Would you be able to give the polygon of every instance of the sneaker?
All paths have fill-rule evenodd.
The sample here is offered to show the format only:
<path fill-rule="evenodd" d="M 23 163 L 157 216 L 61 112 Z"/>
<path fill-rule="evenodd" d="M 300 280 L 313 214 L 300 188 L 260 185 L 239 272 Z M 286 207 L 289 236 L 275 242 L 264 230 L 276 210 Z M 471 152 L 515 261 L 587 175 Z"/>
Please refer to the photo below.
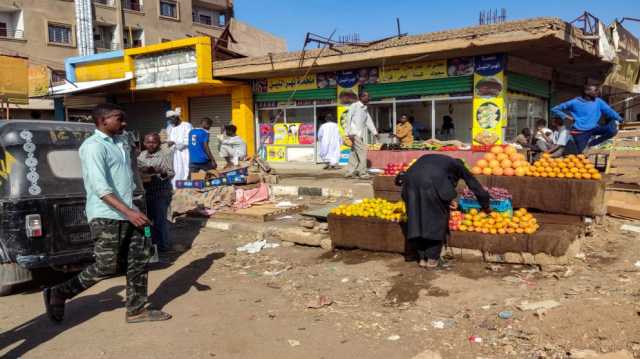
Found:
<path fill-rule="evenodd" d="M 150 322 L 157 321 L 165 321 L 171 319 L 172 317 L 171 315 L 160 310 L 153 309 L 145 308 L 136 314 L 132 314 L 126 313 L 126 322 L 131 324 L 132 323 Z"/>

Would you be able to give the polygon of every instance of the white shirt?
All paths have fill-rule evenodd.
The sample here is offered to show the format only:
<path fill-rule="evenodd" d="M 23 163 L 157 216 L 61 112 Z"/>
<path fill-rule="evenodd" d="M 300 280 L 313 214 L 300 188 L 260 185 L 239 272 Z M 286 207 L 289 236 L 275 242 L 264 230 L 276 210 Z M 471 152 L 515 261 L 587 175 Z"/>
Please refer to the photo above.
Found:
<path fill-rule="evenodd" d="M 371 116 L 367 110 L 367 106 L 358 101 L 349 106 L 349 120 L 346 132 L 348 136 L 354 136 L 362 138 L 365 138 L 367 128 L 373 135 L 377 135 L 377 131 L 373 123 Z"/>
<path fill-rule="evenodd" d="M 553 135 L 552 139 L 554 144 L 561 146 L 566 146 L 568 142 L 569 138 L 569 132 L 566 128 L 565 126 L 560 126 L 558 130 L 553 133 Z"/>

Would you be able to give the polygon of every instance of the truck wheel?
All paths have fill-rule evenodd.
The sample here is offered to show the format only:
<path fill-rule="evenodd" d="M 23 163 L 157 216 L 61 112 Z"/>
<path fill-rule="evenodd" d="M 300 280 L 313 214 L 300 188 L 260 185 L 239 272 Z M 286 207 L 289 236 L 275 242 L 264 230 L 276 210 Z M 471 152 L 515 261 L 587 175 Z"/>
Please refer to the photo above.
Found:
<path fill-rule="evenodd" d="M 15 263 L 2 263 L 0 266 L 0 296 L 4 296 L 9 295 L 12 291 L 14 285 L 30 281 L 32 277 L 31 271 L 20 266 Z"/>

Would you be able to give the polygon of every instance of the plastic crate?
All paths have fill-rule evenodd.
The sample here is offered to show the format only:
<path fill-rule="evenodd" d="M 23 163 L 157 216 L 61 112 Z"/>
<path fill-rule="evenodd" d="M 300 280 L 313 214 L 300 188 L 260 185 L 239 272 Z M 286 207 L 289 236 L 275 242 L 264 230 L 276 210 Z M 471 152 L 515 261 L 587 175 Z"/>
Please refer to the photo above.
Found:
<path fill-rule="evenodd" d="M 513 209 L 511 200 L 490 200 L 490 207 L 493 211 L 500 212 L 508 212 L 513 213 Z M 465 213 L 472 209 L 480 209 L 481 207 L 478 201 L 469 199 L 461 198 L 459 201 L 459 205 L 461 209 Z"/>
<path fill-rule="evenodd" d="M 205 181 L 201 180 L 192 180 L 194 181 L 188 180 L 179 180 L 177 181 L 176 182 L 176 188 L 182 189 L 186 189 L 193 188 L 201 189 L 205 187 Z"/>

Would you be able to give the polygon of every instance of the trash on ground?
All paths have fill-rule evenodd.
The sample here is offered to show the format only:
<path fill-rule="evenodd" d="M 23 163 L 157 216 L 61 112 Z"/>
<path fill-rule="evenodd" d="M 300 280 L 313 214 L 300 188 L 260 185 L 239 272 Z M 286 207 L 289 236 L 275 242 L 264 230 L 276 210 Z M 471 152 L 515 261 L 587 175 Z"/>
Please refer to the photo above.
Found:
<path fill-rule="evenodd" d="M 636 262 L 635 262 L 634 266 L 640 268 L 640 260 Z"/>
<path fill-rule="evenodd" d="M 502 311 L 497 315 L 502 319 L 508 319 L 512 318 L 513 314 L 511 311 Z"/>
<path fill-rule="evenodd" d="M 546 301 L 534 302 L 530 303 L 526 301 L 517 306 L 518 309 L 522 311 L 527 311 L 544 309 L 546 310 L 551 309 L 557 307 L 561 305 L 560 303 L 554 300 L 544 300 Z"/>
<path fill-rule="evenodd" d="M 289 339 L 288 342 L 291 347 L 295 347 L 300 345 L 301 343 L 297 340 Z"/>
<path fill-rule="evenodd" d="M 282 201 L 276 204 L 276 208 L 280 208 L 293 207 L 296 205 L 289 201 Z"/>
<path fill-rule="evenodd" d="M 438 329 L 445 329 L 452 328 L 457 323 L 453 320 L 449 319 L 444 319 L 440 320 L 435 320 L 431 322 L 432 327 Z"/>
<path fill-rule="evenodd" d="M 482 343 L 482 338 L 478 336 L 474 335 L 473 335 L 468 338 L 469 342 L 474 343 Z"/>
<path fill-rule="evenodd" d="M 625 224 L 626 225 L 622 225 L 620 228 L 621 231 L 626 231 L 631 232 L 640 233 L 640 226 Z"/>
<path fill-rule="evenodd" d="M 326 306 L 330 306 L 333 302 L 330 298 L 324 295 L 320 295 L 318 298 L 312 301 L 307 304 L 307 308 L 318 309 Z"/>
<path fill-rule="evenodd" d="M 400 336 L 398 335 L 392 335 L 388 337 L 387 336 L 387 340 L 392 341 L 396 341 L 400 339 Z"/>
<path fill-rule="evenodd" d="M 237 248 L 237 251 L 242 252 L 246 252 L 250 254 L 254 254 L 260 252 L 262 249 L 273 248 L 279 247 L 280 245 L 276 243 L 269 243 L 268 244 L 266 240 L 259 240 L 252 242 L 245 245 Z"/>

